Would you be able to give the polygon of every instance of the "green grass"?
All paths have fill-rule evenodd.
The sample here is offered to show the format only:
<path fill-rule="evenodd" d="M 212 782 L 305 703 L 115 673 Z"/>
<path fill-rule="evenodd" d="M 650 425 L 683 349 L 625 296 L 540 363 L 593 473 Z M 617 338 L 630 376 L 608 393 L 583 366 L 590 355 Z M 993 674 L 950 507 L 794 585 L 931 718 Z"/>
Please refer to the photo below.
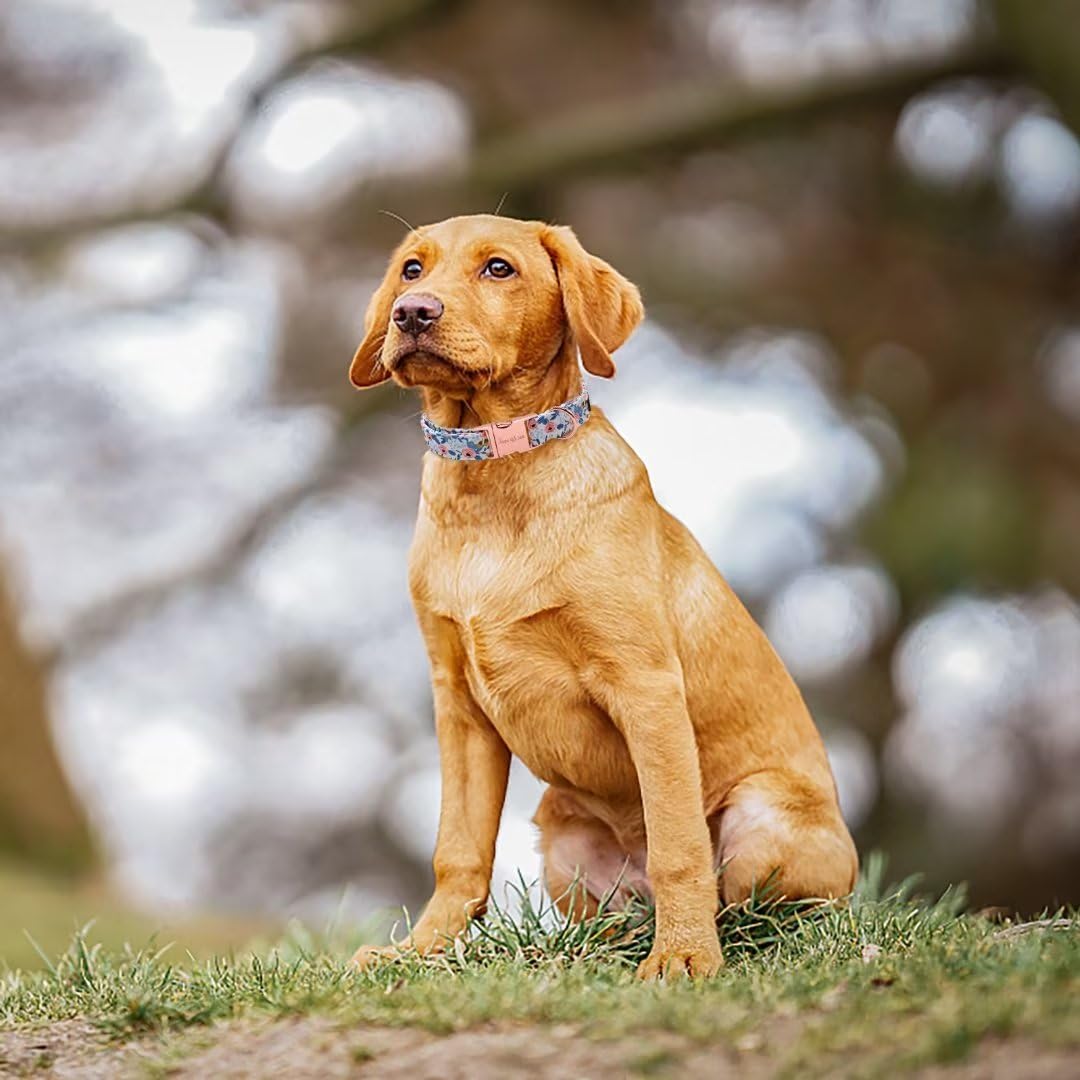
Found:
<path fill-rule="evenodd" d="M 583 1034 L 602 1039 L 653 1031 L 674 1032 L 690 1043 L 755 1039 L 767 1049 L 782 1024 L 798 1031 L 784 1037 L 783 1060 L 795 1070 L 827 1073 L 830 1060 L 856 1058 L 866 1074 L 924 1062 L 960 1060 L 986 1036 L 1021 1036 L 1051 1045 L 1080 1046 L 1080 917 L 1064 913 L 1053 926 L 1003 934 L 1003 926 L 961 911 L 962 895 L 951 893 L 933 903 L 913 897 L 910 885 L 881 890 L 876 861 L 850 903 L 821 905 L 775 903 L 764 897 L 724 915 L 721 925 L 727 965 L 719 978 L 707 982 L 637 983 L 633 968 L 651 944 L 649 911 L 607 912 L 591 923 L 568 925 L 527 903 L 516 921 L 493 909 L 470 937 L 437 958 L 410 957 L 371 972 L 355 973 L 346 962 L 353 943 L 336 934 L 318 941 L 297 927 L 277 946 L 237 956 L 175 962 L 154 949 L 111 951 L 79 934 L 65 954 L 46 972 L 8 975 L 0 981 L 0 1025 L 22 1025 L 87 1016 L 118 1037 L 173 1030 L 238 1017 L 323 1013 L 346 1024 L 413 1025 L 443 1034 L 491 1021 L 539 1024 L 570 1023 Z M 671 1051 L 660 1048 L 643 1054 L 640 1071 L 663 1071 Z"/>

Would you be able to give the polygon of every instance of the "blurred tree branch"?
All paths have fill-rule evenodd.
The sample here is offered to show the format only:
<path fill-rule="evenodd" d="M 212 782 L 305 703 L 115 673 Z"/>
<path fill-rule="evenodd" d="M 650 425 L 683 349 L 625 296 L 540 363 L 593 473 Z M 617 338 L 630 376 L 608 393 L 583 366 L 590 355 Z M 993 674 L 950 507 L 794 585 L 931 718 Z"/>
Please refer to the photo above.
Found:
<path fill-rule="evenodd" d="M 749 90 L 717 82 L 682 85 L 658 94 L 579 111 L 538 129 L 515 134 L 481 149 L 465 182 L 491 191 L 527 188 L 563 177 L 615 170 L 655 162 L 657 156 L 669 156 L 714 146 L 862 107 L 897 104 L 938 80 L 963 75 L 1002 74 L 1009 66 L 995 39 L 981 35 L 945 54 L 891 60 L 873 68 L 828 73 L 816 78 Z"/>
<path fill-rule="evenodd" d="M 993 7 L 1003 44 L 1052 100 L 1074 132 L 1080 133 L 1080 0 L 994 0 Z"/>

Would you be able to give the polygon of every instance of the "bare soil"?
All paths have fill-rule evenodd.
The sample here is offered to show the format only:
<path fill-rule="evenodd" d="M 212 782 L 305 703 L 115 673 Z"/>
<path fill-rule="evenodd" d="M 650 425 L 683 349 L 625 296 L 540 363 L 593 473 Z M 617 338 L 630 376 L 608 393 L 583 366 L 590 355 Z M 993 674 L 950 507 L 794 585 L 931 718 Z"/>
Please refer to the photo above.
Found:
<path fill-rule="evenodd" d="M 610 1080 L 648 1076 L 706 1077 L 715 1080 L 774 1077 L 802 1025 L 795 1022 L 780 1023 L 766 1034 L 753 1033 L 731 1045 L 702 1045 L 659 1032 L 601 1042 L 584 1037 L 571 1026 L 539 1027 L 501 1024 L 440 1036 L 408 1028 L 344 1027 L 328 1018 L 306 1017 L 271 1021 L 237 1021 L 208 1028 L 117 1043 L 83 1021 L 65 1021 L 30 1030 L 0 1032 L 0 1077 L 54 1077 L 60 1080 L 119 1080 L 161 1075 L 180 1080 L 264 1080 L 334 1080 L 353 1077 L 392 1080 L 562 1080 L 568 1077 Z M 915 1074 L 928 1080 L 1057 1080 L 1080 1075 L 1080 1049 L 1049 1048 L 1021 1039 L 984 1041 L 968 1059 L 954 1064 L 926 1067 Z M 830 1062 L 828 1076 L 843 1076 L 858 1071 L 858 1059 Z"/>

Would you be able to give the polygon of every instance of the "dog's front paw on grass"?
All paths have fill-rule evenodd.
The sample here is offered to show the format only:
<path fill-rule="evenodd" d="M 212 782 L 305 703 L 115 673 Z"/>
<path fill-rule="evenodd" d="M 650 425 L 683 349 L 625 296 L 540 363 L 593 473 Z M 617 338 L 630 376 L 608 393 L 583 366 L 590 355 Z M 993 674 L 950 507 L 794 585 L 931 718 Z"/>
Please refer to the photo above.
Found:
<path fill-rule="evenodd" d="M 380 946 L 366 945 L 360 947 L 353 955 L 350 962 L 351 966 L 361 971 L 367 970 L 401 961 L 413 951 L 410 947 L 398 946 Z"/>
<path fill-rule="evenodd" d="M 674 944 L 670 946 L 657 942 L 647 957 L 638 966 L 636 974 L 639 980 L 673 980 L 687 977 L 695 979 L 715 977 L 725 963 L 719 943 L 715 939 L 691 945 L 683 944 Z"/>

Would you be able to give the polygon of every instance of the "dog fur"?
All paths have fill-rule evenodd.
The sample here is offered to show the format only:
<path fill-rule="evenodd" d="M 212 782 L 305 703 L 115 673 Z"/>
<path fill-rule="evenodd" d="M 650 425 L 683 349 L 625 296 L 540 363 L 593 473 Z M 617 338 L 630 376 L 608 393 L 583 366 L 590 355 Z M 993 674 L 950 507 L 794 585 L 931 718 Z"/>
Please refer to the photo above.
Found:
<path fill-rule="evenodd" d="M 843 896 L 854 887 L 858 855 L 839 810 L 835 785 L 822 742 L 797 688 L 763 634 L 686 528 L 656 502 L 645 467 L 598 407 L 574 437 L 498 460 L 463 463 L 425 455 L 418 520 L 409 558 L 410 590 L 429 655 L 443 781 L 433 896 L 403 946 L 360 949 L 354 960 L 363 967 L 411 946 L 423 953 L 443 948 L 486 903 L 511 754 L 548 785 L 536 813 L 548 891 L 572 917 L 590 913 L 607 890 L 648 892 L 655 898 L 656 944 L 638 971 L 642 977 L 714 974 L 723 962 L 716 929 L 717 904 L 742 901 L 771 875 L 786 898 Z M 400 244 L 371 303 L 349 376 L 358 388 L 392 380 L 419 390 L 426 415 L 442 426 L 467 427 L 542 411 L 578 394 L 580 363 L 593 375 L 614 375 L 612 356 L 644 316 L 638 290 L 608 264 L 586 252 L 568 228 L 482 215 L 456 218 L 412 231 Z M 390 317 L 404 295 L 438 299 L 443 314 L 421 332 L 404 332 Z"/>

